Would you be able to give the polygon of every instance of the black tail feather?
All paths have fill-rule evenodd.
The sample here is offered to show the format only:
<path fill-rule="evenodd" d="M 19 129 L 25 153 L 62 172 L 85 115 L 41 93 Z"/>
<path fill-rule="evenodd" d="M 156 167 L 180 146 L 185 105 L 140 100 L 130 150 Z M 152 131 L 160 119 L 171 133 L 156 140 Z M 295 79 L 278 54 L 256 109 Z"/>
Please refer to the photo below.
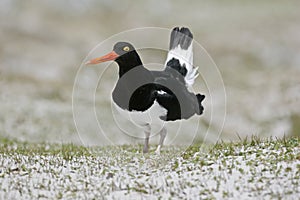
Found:
<path fill-rule="evenodd" d="M 193 39 L 193 36 L 191 32 L 188 28 L 182 27 L 180 30 L 179 27 L 175 27 L 172 31 L 170 39 L 170 50 L 173 49 L 179 45 L 180 45 L 181 48 L 187 50 L 191 43 Z"/>
<path fill-rule="evenodd" d="M 200 111 L 196 113 L 199 114 L 199 115 L 203 113 L 204 109 L 203 105 L 202 107 L 202 102 L 205 98 L 205 95 L 199 94 L 196 95 L 198 101 L 199 109 L 200 110 L 196 109 L 198 110 L 196 111 Z"/>

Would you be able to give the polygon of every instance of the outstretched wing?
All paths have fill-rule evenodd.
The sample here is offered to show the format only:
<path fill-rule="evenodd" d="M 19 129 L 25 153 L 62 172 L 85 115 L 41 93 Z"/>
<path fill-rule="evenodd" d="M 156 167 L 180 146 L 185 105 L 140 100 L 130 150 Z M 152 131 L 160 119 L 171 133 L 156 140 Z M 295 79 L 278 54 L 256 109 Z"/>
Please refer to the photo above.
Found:
<path fill-rule="evenodd" d="M 187 87 L 192 86 L 198 74 L 197 68 L 193 68 L 193 50 L 192 46 L 193 36 L 189 29 L 184 27 L 183 26 L 180 30 L 179 27 L 175 27 L 172 31 L 171 33 L 169 51 L 166 61 L 165 66 L 165 70 L 169 70 L 170 71 L 174 70 L 178 72 L 184 79 L 185 84 Z"/>

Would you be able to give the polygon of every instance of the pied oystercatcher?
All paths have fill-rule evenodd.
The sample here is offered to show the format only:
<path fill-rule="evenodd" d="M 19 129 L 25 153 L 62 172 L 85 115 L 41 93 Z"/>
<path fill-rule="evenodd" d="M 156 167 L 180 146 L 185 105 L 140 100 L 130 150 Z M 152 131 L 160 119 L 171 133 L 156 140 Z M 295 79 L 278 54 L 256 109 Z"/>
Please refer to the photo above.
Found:
<path fill-rule="evenodd" d="M 116 61 L 119 66 L 119 78 L 112 93 L 113 102 L 120 113 L 144 128 L 145 136 L 145 140 L 143 152 L 147 154 L 149 147 L 149 138 L 152 128 L 157 125 L 161 127 L 159 131 L 160 136 L 160 140 L 155 153 L 159 154 L 167 132 L 164 126 L 164 122 L 190 118 L 193 114 L 201 115 L 204 109 L 201 103 L 204 100 L 205 96 L 201 94 L 194 94 L 187 89 L 193 85 L 194 81 L 198 75 L 197 68 L 193 68 L 193 55 L 192 44 L 193 36 L 189 29 L 184 27 L 180 28 L 176 27 L 171 31 L 169 50 L 164 70 L 160 71 L 150 71 L 144 67 L 140 58 L 133 45 L 127 42 L 119 42 L 115 44 L 111 52 L 101 57 L 90 60 L 85 64 L 96 64 L 108 61 Z"/>

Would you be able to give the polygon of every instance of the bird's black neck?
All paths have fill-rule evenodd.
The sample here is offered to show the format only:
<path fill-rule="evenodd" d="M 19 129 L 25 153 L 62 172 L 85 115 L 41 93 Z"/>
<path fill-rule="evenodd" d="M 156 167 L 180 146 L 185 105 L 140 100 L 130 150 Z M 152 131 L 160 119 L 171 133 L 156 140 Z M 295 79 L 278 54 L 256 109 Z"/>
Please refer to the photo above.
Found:
<path fill-rule="evenodd" d="M 153 104 L 153 98 L 147 98 L 146 99 L 147 95 L 152 95 L 152 88 L 151 84 L 153 83 L 153 76 L 151 72 L 143 66 L 142 62 L 139 56 L 136 51 L 131 51 L 131 52 L 124 54 L 120 56 L 115 60 L 119 66 L 119 78 L 117 82 L 116 86 L 113 92 L 113 99 L 116 104 L 120 107 L 124 109 L 131 110 L 144 110 Z"/>
<path fill-rule="evenodd" d="M 139 68 L 143 68 L 146 70 L 143 66 L 142 62 L 139 56 L 135 50 L 130 52 L 129 52 L 123 55 L 122 55 L 115 60 L 118 63 L 119 67 L 119 78 L 120 78 L 125 74 L 131 70 L 137 67 Z"/>

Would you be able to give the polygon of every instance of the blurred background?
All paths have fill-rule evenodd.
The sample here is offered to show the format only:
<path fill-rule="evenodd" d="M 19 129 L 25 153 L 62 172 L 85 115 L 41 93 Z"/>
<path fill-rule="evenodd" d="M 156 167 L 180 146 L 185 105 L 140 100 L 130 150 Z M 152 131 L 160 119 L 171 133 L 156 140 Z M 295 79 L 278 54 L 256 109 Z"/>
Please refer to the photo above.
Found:
<path fill-rule="evenodd" d="M 66 1 L 52 0 L 0 0 L 0 136 L 19 139 L 25 141 L 70 142 L 90 145 L 101 144 L 101 136 L 96 143 L 94 134 L 77 134 L 72 116 L 72 93 L 75 76 L 82 62 L 90 51 L 99 43 L 114 34 L 130 29 L 142 27 L 161 27 L 170 29 L 176 26 L 186 26 L 191 28 L 195 38 L 208 52 L 220 70 L 225 86 L 227 98 L 225 125 L 221 135 L 222 139 L 236 140 L 240 137 L 255 135 L 263 137 L 300 135 L 300 6 L 300 1 L 259 0 L 245 2 L 234 0 L 224 2 L 210 1 L 141 1 L 125 0 L 121 1 L 101 0 Z M 104 95 L 103 104 L 99 104 L 98 110 L 110 110 L 110 98 Z M 111 128 L 111 134 L 117 137 L 119 133 L 113 122 L 107 121 L 106 126 Z M 117 74 L 111 74 L 106 81 L 108 85 L 113 85 L 117 79 Z M 205 126 L 205 121 L 210 121 L 204 117 L 201 126 Z M 86 102 L 82 100 L 83 110 Z M 163 38 L 167 43 L 170 38 Z"/>

